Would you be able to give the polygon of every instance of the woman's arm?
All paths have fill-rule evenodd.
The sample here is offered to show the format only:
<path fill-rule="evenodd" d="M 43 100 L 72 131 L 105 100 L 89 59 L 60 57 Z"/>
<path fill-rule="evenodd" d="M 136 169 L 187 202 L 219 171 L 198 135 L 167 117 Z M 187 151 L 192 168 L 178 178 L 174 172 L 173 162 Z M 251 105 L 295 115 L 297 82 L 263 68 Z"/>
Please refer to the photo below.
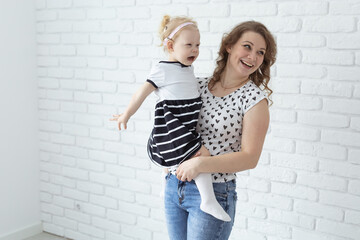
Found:
<path fill-rule="evenodd" d="M 241 151 L 214 156 L 201 156 L 190 159 L 182 163 L 177 170 L 177 177 L 184 182 L 185 180 L 190 181 L 200 173 L 233 173 L 255 168 L 261 154 L 263 145 L 269 124 L 269 113 L 267 100 L 265 99 L 257 104 L 245 114 L 243 121 L 242 140 L 242 147 Z"/>
<path fill-rule="evenodd" d="M 113 115 L 114 118 L 110 119 L 110 121 L 117 121 L 118 125 L 118 129 L 121 130 L 121 125 L 124 125 L 124 129 L 128 128 L 127 127 L 127 123 L 129 119 L 139 108 L 148 95 L 156 89 L 153 85 L 148 82 L 145 82 L 133 95 L 125 111 L 122 113 L 118 115 Z"/>

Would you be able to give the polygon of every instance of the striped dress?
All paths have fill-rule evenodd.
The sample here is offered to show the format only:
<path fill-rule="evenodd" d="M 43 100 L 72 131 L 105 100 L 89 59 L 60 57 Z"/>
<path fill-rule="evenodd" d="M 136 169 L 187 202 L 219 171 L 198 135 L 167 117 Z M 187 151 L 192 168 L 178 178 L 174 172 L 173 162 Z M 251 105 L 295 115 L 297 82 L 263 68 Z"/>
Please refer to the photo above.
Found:
<path fill-rule="evenodd" d="M 147 81 L 156 87 L 155 93 L 159 98 L 155 107 L 154 127 L 149 138 L 147 148 L 150 159 L 157 165 L 165 167 L 174 167 L 178 165 L 183 161 L 188 159 L 200 149 L 201 145 L 201 140 L 200 136 L 196 131 L 197 122 L 202 103 L 197 86 L 197 81 L 194 75 L 193 67 L 184 65 L 179 62 L 171 62 L 161 61 L 153 67 Z"/>

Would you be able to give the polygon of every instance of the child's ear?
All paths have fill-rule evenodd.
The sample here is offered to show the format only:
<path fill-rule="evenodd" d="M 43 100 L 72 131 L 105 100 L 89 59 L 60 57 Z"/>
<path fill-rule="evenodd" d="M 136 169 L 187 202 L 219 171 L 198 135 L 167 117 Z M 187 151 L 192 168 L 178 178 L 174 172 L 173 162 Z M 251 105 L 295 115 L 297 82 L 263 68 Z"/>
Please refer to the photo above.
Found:
<path fill-rule="evenodd" d="M 174 51 L 174 47 L 173 49 L 174 45 L 174 42 L 172 40 L 168 40 L 170 41 L 167 41 L 167 48 L 169 52 L 170 52 Z"/>

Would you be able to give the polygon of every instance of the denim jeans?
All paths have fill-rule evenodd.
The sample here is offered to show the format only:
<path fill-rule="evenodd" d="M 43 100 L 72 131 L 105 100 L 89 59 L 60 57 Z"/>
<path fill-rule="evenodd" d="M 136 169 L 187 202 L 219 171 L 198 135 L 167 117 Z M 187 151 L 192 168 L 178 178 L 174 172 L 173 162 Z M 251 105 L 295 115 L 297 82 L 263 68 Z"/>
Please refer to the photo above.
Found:
<path fill-rule="evenodd" d="M 231 218 L 231 222 L 224 222 L 200 210 L 201 197 L 194 181 L 188 182 L 183 182 L 177 179 L 175 175 L 169 174 L 166 177 L 165 200 L 165 211 L 166 219 L 170 240 L 225 240 L 229 238 L 234 222 L 237 197 L 235 180 L 224 183 L 213 183 L 215 195 L 218 201 Z"/>

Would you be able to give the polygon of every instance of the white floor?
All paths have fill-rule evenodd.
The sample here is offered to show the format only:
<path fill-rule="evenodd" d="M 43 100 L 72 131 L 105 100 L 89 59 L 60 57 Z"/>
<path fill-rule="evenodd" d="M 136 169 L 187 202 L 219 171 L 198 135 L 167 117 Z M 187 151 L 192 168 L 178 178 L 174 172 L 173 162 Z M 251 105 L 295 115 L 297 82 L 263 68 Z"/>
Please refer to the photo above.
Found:
<path fill-rule="evenodd" d="M 29 238 L 23 239 L 26 240 L 64 240 L 67 238 L 63 238 L 58 236 L 43 232 L 44 233 L 41 233 L 37 235 L 33 236 Z"/>

